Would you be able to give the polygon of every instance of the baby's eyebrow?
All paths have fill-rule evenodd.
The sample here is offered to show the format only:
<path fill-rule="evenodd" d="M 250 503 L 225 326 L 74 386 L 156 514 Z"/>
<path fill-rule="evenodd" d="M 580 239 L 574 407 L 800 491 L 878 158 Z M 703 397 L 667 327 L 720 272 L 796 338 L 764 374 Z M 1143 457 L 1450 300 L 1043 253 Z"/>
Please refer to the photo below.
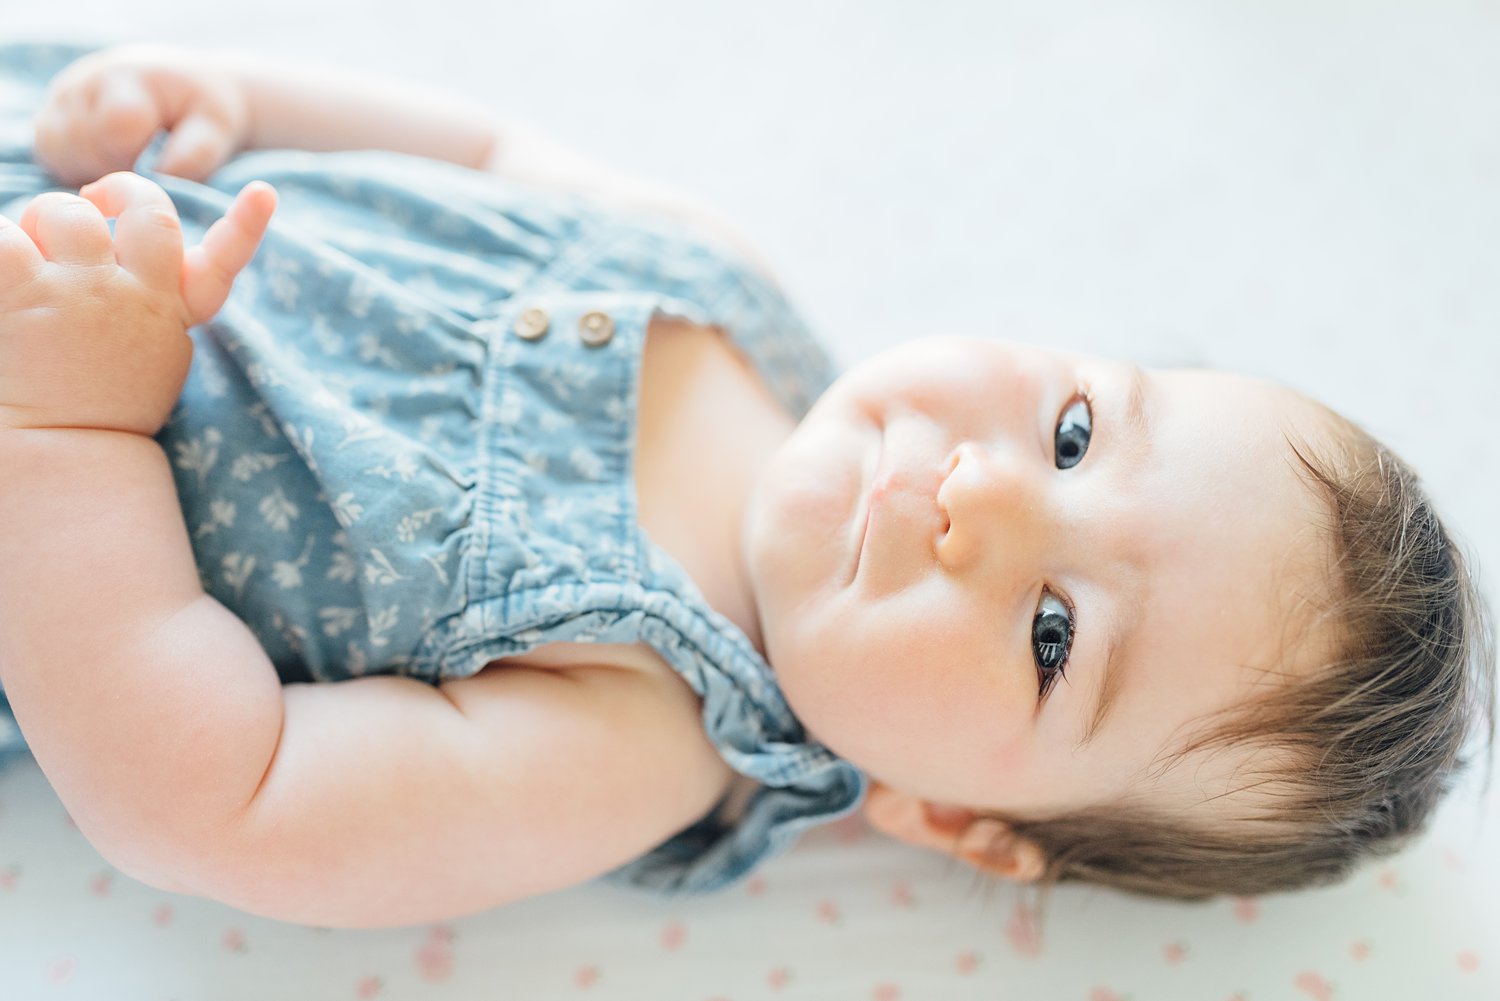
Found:
<path fill-rule="evenodd" d="M 1102 727 L 1114 705 L 1121 686 L 1123 667 L 1127 660 L 1128 644 L 1135 631 L 1144 597 L 1144 582 L 1136 578 L 1128 593 L 1116 596 L 1116 608 L 1129 611 L 1114 619 L 1110 625 L 1102 676 L 1097 689 L 1099 694 L 1087 729 L 1077 748 L 1086 746 Z M 1137 363 L 1129 365 L 1130 379 L 1121 413 L 1125 433 L 1120 443 L 1131 455 L 1130 461 L 1138 466 L 1147 462 L 1153 445 L 1153 424 L 1148 409 L 1146 373 Z"/>
<path fill-rule="evenodd" d="M 1132 615 L 1129 621 L 1116 620 L 1110 631 L 1101 681 L 1098 687 L 1099 693 L 1091 721 L 1076 749 L 1081 749 L 1091 741 L 1107 719 L 1120 689 L 1124 665 L 1127 661 L 1128 641 L 1134 632 L 1136 615 Z M 1139 610 L 1139 600 L 1131 600 L 1121 605 Z M 1131 597 L 1138 599 L 1139 591 Z"/>
<path fill-rule="evenodd" d="M 1153 444 L 1153 423 L 1148 412 L 1147 385 L 1147 376 L 1140 364 L 1130 363 L 1130 377 L 1123 409 L 1124 425 L 1126 429 L 1127 446 L 1135 452 L 1136 461 L 1144 461 Z"/>

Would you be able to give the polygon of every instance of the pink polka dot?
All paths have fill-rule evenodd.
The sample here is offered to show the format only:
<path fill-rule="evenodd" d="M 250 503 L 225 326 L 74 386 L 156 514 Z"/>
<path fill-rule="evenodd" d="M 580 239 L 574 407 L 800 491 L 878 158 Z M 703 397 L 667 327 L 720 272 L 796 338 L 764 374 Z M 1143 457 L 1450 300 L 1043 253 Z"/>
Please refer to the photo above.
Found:
<path fill-rule="evenodd" d="M 1041 937 L 1031 908 L 1023 902 L 1017 902 L 1010 919 L 1005 926 L 1005 933 L 1017 953 L 1029 956 L 1039 955 L 1042 951 Z"/>
<path fill-rule="evenodd" d="M 900 1001 L 901 995 L 901 990 L 896 984 L 885 983 L 877 986 L 872 995 L 873 1001 Z"/>
<path fill-rule="evenodd" d="M 75 969 L 75 960 L 71 957 L 66 957 L 55 962 L 50 971 L 50 980 L 56 984 L 64 984 L 70 982 Z"/>
<path fill-rule="evenodd" d="M 455 955 L 452 946 L 453 933 L 451 928 L 440 926 L 430 930 L 427 940 L 416 954 L 416 964 L 423 981 L 429 983 L 441 983 L 451 978 L 455 963 Z"/>
<path fill-rule="evenodd" d="M 1330 1001 L 1333 996 L 1333 990 L 1331 984 L 1319 973 L 1312 971 L 1305 971 L 1297 976 L 1294 982 L 1296 987 L 1315 1001 Z"/>
<path fill-rule="evenodd" d="M 687 930 L 684 924 L 680 921 L 672 921 L 663 928 L 660 939 L 662 947 L 669 951 L 675 951 L 681 947 L 686 940 Z"/>
<path fill-rule="evenodd" d="M 1466 950 L 1459 953 L 1457 957 L 1457 964 L 1459 969 L 1466 973 L 1471 973 L 1476 971 L 1480 964 L 1480 956 L 1475 950 Z"/>

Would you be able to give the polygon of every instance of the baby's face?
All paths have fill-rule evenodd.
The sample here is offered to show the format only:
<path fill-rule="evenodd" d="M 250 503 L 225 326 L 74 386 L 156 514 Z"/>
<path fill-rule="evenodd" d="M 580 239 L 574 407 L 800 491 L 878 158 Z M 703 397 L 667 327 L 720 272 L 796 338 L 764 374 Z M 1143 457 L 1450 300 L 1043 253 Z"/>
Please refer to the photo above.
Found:
<path fill-rule="evenodd" d="M 813 736 L 887 786 L 938 803 L 1035 815 L 1100 803 L 1153 785 L 1144 775 L 1160 752 L 1188 734 L 1183 726 L 1275 682 L 1264 669 L 1296 670 L 1299 657 L 1286 658 L 1299 597 L 1321 597 L 1326 552 L 1321 499 L 1307 486 L 1284 432 L 1319 445 L 1331 431 L 1321 407 L 1278 385 L 1212 371 L 1142 370 L 1123 362 L 1014 344 L 945 337 L 903 344 L 852 369 L 831 386 L 768 464 L 747 505 L 743 541 L 768 657 L 793 709 Z M 1194 768 L 1156 791 L 1188 804 L 1216 795 L 1236 763 Z M 1088 741 L 1102 697 L 1111 709 Z"/>

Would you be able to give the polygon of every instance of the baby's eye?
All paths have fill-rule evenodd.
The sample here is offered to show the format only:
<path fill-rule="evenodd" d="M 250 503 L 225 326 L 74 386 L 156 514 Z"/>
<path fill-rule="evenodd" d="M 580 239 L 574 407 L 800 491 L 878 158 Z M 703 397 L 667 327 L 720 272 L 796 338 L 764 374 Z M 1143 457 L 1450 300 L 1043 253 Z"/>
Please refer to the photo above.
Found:
<path fill-rule="evenodd" d="M 1056 431 L 1055 446 L 1055 463 L 1058 469 L 1072 468 L 1081 461 L 1088 447 L 1091 434 L 1091 412 L 1087 398 L 1075 400 L 1060 416 Z"/>
<path fill-rule="evenodd" d="M 1037 612 L 1033 620 L 1032 637 L 1035 659 L 1041 678 L 1040 695 L 1045 696 L 1055 679 L 1064 674 L 1073 635 L 1072 612 L 1062 601 L 1049 592 L 1044 592 L 1039 602 Z"/>

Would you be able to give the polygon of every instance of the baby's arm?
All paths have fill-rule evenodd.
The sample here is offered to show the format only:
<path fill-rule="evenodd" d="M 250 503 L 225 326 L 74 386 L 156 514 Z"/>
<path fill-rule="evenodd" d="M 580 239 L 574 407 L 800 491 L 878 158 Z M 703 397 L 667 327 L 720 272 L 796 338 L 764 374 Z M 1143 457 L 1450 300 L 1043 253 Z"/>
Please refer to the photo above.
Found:
<path fill-rule="evenodd" d="M 165 455 L 151 437 L 164 423 L 181 389 L 193 352 L 186 329 L 218 312 L 234 276 L 251 258 L 275 205 L 275 192 L 264 184 L 249 184 L 197 247 L 185 252 L 175 210 L 165 192 L 134 174 L 113 174 L 73 195 L 53 191 L 32 199 L 17 224 L 0 216 L 0 524 L 0 679 L 35 756 L 85 835 L 126 869 L 152 869 L 168 832 L 203 836 L 194 819 L 227 814 L 245 783 L 235 779 L 273 742 L 277 677 L 252 639 L 224 610 L 205 604 Z M 247 735 L 241 740 L 214 739 L 224 732 Z M 104 220 L 118 215 L 113 239 Z"/>
<path fill-rule="evenodd" d="M 135 44 L 99 49 L 68 66 L 53 79 L 36 121 L 36 158 L 67 183 L 82 183 L 109 171 L 129 169 L 159 128 L 172 132 L 156 164 L 163 172 L 203 180 L 239 149 L 286 148 L 320 151 L 380 149 L 437 159 L 530 183 L 575 192 L 629 208 L 666 214 L 719 237 L 767 275 L 773 273 L 754 248 L 720 212 L 678 191 L 618 172 L 560 143 L 520 119 L 499 116 L 482 105 L 436 88 L 344 70 L 278 61 L 238 50 Z"/>
<path fill-rule="evenodd" d="M 125 873 L 164 889 L 205 895 L 268 917 L 330 926 L 375 927 L 449 918 L 591 878 L 639 855 L 705 813 L 725 789 L 729 773 L 702 733 L 696 697 L 677 677 L 590 666 L 567 670 L 507 668 L 433 686 L 402 676 L 372 676 L 332 685 L 280 685 L 274 668 L 246 625 L 201 589 L 168 462 L 154 438 L 178 394 L 192 352 L 185 328 L 214 314 L 255 247 L 275 205 L 269 187 L 251 185 L 184 261 L 176 214 L 164 191 L 137 175 L 115 173 L 75 196 L 55 191 L 33 199 L 17 226 L 0 216 L 0 529 L 0 679 L 35 757 L 86 838 Z M 113 246 L 103 218 L 118 215 Z"/>

